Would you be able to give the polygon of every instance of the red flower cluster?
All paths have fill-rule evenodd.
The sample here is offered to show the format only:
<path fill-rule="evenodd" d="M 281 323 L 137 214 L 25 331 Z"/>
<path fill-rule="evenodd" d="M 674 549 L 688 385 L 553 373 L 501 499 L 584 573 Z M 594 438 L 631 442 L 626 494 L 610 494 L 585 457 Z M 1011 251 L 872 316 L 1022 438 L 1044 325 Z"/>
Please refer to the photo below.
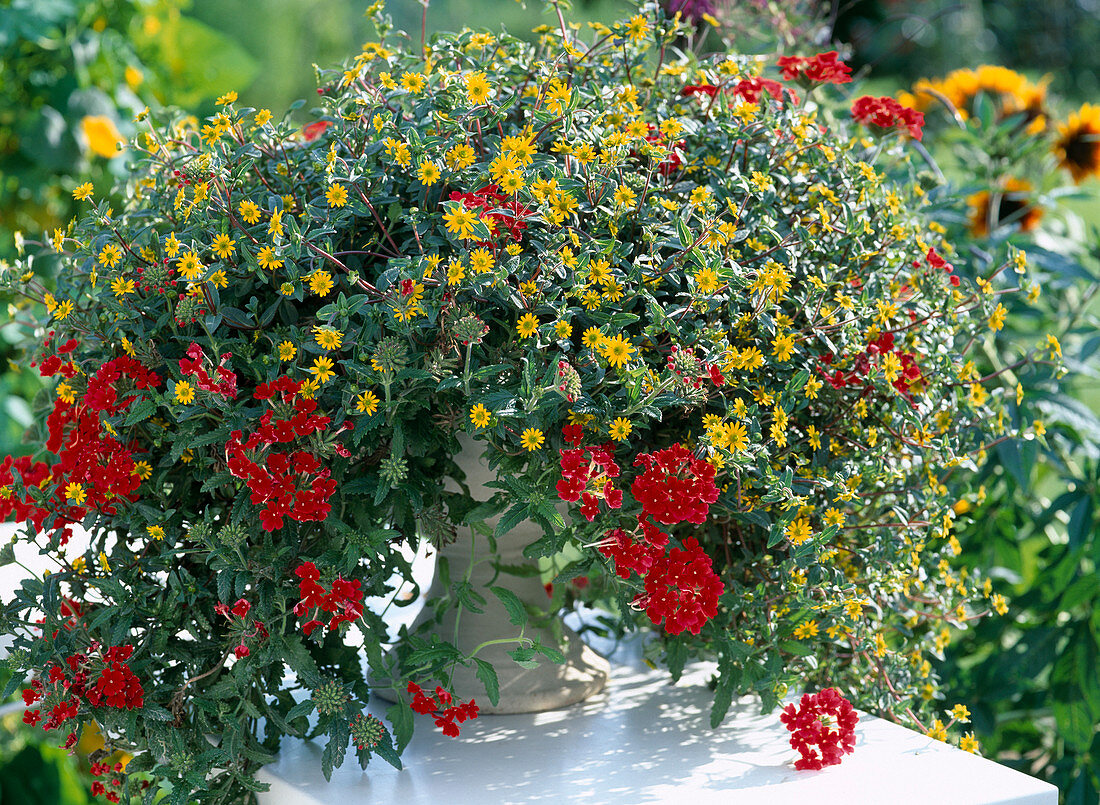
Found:
<path fill-rule="evenodd" d="M 267 450 L 273 445 L 290 442 L 325 430 L 331 421 L 329 417 L 315 414 L 316 401 L 296 396 L 301 384 L 284 376 L 272 382 L 259 385 L 253 395 L 256 400 L 269 400 L 281 393 L 284 404 L 292 400 L 294 415 L 284 419 L 275 419 L 273 410 L 265 411 L 256 430 L 245 441 L 243 431 L 234 430 L 225 446 L 229 472 L 235 477 L 244 479 L 251 492 L 251 503 L 265 506 L 260 514 L 263 528 L 270 531 L 284 527 L 286 516 L 300 522 L 324 520 L 331 511 L 330 499 L 336 488 L 336 481 L 330 478 L 330 470 L 311 454 L 302 450 L 284 453 Z M 260 450 L 256 461 L 248 457 L 247 452 Z"/>
<path fill-rule="evenodd" d="M 24 458 L 5 457 L 0 464 L 0 488 L 13 484 L 17 472 L 25 490 L 36 490 L 19 495 L 10 490 L 0 496 L 0 521 L 14 513 L 18 521 L 29 520 L 37 531 L 42 531 L 49 518 L 51 529 L 60 531 L 62 546 L 71 534 L 70 524 L 79 522 L 92 510 L 115 515 L 119 501 L 134 501 L 141 481 L 135 470 L 132 445 L 122 443 L 101 425 L 100 412 L 112 416 L 123 412 L 144 396 L 139 392 L 160 386 L 161 378 L 134 359 L 123 356 L 104 363 L 89 379 L 82 402 L 70 404 L 58 397 L 47 419 L 47 450 L 59 456 L 59 461 L 53 465 Z M 76 375 L 76 364 L 63 362 L 59 355 L 51 355 L 41 360 L 40 371 L 43 376 L 61 375 L 69 379 Z M 78 484 L 83 498 L 68 498 L 65 490 L 72 484 Z M 63 355 L 76 347 L 71 339 L 58 350 Z M 45 496 L 37 491 L 53 484 L 52 496 Z"/>
<path fill-rule="evenodd" d="M 562 477 L 556 484 L 559 498 L 568 502 L 582 501 L 580 512 L 588 521 L 592 521 L 599 512 L 599 499 L 603 500 L 612 509 L 622 508 L 623 492 L 614 485 L 613 479 L 620 475 L 620 470 L 612 455 L 613 445 L 606 445 L 560 450 L 560 466 Z M 582 437 L 581 431 L 568 432 L 563 429 L 566 438 L 578 443 Z"/>
<path fill-rule="evenodd" d="M 363 594 L 358 580 L 346 580 L 339 576 L 333 582 L 330 590 L 326 591 L 322 585 L 318 583 L 320 572 L 312 562 L 305 562 L 294 571 L 300 580 L 299 584 L 300 600 L 292 610 L 298 618 L 309 614 L 310 619 L 302 625 L 303 632 L 308 637 L 317 626 L 324 626 L 323 621 L 316 618 L 318 610 L 332 615 L 327 626 L 332 631 L 342 622 L 355 622 L 363 613 Z"/>
<path fill-rule="evenodd" d="M 847 372 L 837 369 L 831 375 L 826 368 L 818 367 L 824 377 L 835 390 L 850 386 L 859 387 L 865 385 L 865 378 L 875 358 L 892 352 L 898 356 L 901 367 L 898 377 L 892 383 L 895 389 L 911 401 L 913 393 L 923 379 L 923 374 L 914 354 L 897 349 L 893 333 L 887 331 L 870 342 L 864 352 L 856 357 L 852 370 Z M 825 367 L 831 366 L 833 359 L 833 355 L 824 355 L 819 359 Z"/>
<path fill-rule="evenodd" d="M 684 539 L 682 548 L 673 548 L 666 553 L 667 536 L 643 516 L 638 517 L 643 539 L 635 540 L 634 536 L 619 528 L 608 531 L 598 550 L 614 562 L 616 574 L 625 579 L 633 572 L 644 578 L 645 592 L 634 599 L 634 605 L 645 608 L 652 624 L 657 625 L 664 621 L 664 627 L 669 634 L 678 634 L 686 630 L 697 635 L 704 625 L 717 614 L 718 600 L 724 589 L 720 579 L 714 572 L 711 561 L 695 538 Z"/>
<path fill-rule="evenodd" d="M 934 248 L 929 248 L 925 258 L 929 265 L 934 269 L 941 269 L 947 273 L 950 284 L 956 287 L 961 283 L 959 277 L 954 274 L 954 266 L 937 253 Z M 920 262 L 916 259 L 913 263 L 914 268 L 920 268 Z"/>
<path fill-rule="evenodd" d="M 250 656 L 250 650 L 245 641 L 254 638 L 259 642 L 268 638 L 269 634 L 265 627 L 263 622 L 257 619 L 252 619 L 252 628 L 249 632 L 247 618 L 251 605 L 246 599 L 240 598 L 231 609 L 227 604 L 221 603 L 216 604 L 214 608 L 217 613 L 227 618 L 238 633 L 238 644 L 234 650 L 234 656 L 238 659 Z M 240 621 L 236 624 L 235 619 Z"/>
<path fill-rule="evenodd" d="M 736 84 L 724 89 L 720 87 L 710 84 L 687 85 L 679 92 L 683 96 L 690 96 L 705 95 L 713 99 L 720 92 L 727 91 L 742 98 L 745 102 L 754 104 L 759 103 L 761 97 L 765 92 L 775 100 L 782 101 L 784 88 L 779 82 L 769 79 L 758 77 L 739 80 Z M 791 95 L 792 99 L 797 100 L 795 93 L 788 88 L 787 92 Z"/>
<path fill-rule="evenodd" d="M 494 239 L 499 238 L 507 241 L 518 242 L 527 226 L 526 219 L 533 213 L 530 208 L 500 193 L 498 184 L 490 184 L 474 192 L 465 193 L 456 191 L 450 193 L 449 200 L 462 202 L 468 210 L 478 210 L 481 218 L 487 224 Z M 498 244 L 492 242 L 487 244 L 478 244 L 494 247 Z"/>
<path fill-rule="evenodd" d="M 96 777 L 113 774 L 122 775 L 125 767 L 122 762 L 117 762 L 113 765 L 106 762 L 92 762 L 90 771 L 92 775 Z M 108 790 L 102 781 L 96 780 L 90 785 L 90 791 L 93 796 L 103 796 L 109 803 L 120 803 L 120 796 L 117 792 Z M 121 788 L 123 784 L 122 776 L 116 776 L 107 781 L 112 788 Z M 151 785 L 150 781 L 142 781 L 141 790 L 146 790 Z M 71 737 L 75 739 L 75 734 Z"/>
<path fill-rule="evenodd" d="M 714 482 L 716 470 L 709 462 L 696 459 L 688 449 L 678 443 L 668 448 L 636 457 L 634 466 L 645 465 L 645 471 L 635 479 L 631 487 L 632 494 L 642 505 L 645 514 L 653 516 L 658 523 L 674 524 L 686 521 L 696 524 L 704 523 L 710 507 L 718 498 L 719 492 Z"/>
<path fill-rule="evenodd" d="M 235 399 L 237 392 L 237 376 L 225 366 L 230 358 L 230 353 L 225 353 L 220 356 L 219 364 L 215 369 L 219 379 L 215 382 L 203 367 L 205 357 L 200 346 L 195 343 L 190 343 L 187 352 L 188 358 L 179 359 L 179 369 L 184 376 L 195 376 L 196 384 L 199 389 L 220 395 L 230 400 Z"/>
<path fill-rule="evenodd" d="M 795 763 L 795 768 L 801 770 L 819 770 L 826 766 L 839 764 L 843 755 L 851 753 L 855 745 L 855 726 L 858 721 L 858 715 L 851 704 L 833 688 L 828 688 L 817 694 L 804 694 L 797 709 L 793 703 L 784 708 L 779 720 L 791 731 L 790 744 L 802 756 Z"/>
<path fill-rule="evenodd" d="M 779 58 L 777 64 L 780 69 L 784 80 L 791 81 L 803 78 L 810 82 L 842 84 L 851 82 L 851 68 L 838 59 L 838 54 L 835 50 L 825 53 L 821 53 L 809 58 L 784 56 Z"/>
<path fill-rule="evenodd" d="M 895 129 L 906 132 L 917 141 L 921 140 L 924 117 L 922 113 L 904 106 L 891 97 L 882 97 L 862 96 L 852 103 L 851 111 L 853 118 L 857 121 L 882 130 Z"/>
<path fill-rule="evenodd" d="M 439 685 L 436 689 L 434 697 L 426 696 L 420 686 L 410 680 L 406 691 L 414 696 L 410 706 L 413 711 L 425 715 L 433 715 L 436 725 L 441 728 L 444 735 L 451 737 L 458 737 L 460 733 L 458 725 L 468 719 L 478 718 L 478 707 L 473 699 L 461 704 L 452 704 L 453 696 Z"/>
<path fill-rule="evenodd" d="M 44 730 L 56 729 L 68 721 L 77 717 L 82 698 L 92 707 L 113 707 L 123 709 L 139 709 L 144 706 L 144 692 L 140 681 L 126 662 L 133 653 L 132 645 L 112 646 L 101 652 L 97 643 L 93 643 L 89 654 L 77 653 L 67 657 L 68 673 L 61 667 L 51 664 L 47 667 L 47 680 L 36 679 L 21 694 L 28 709 L 23 718 L 24 722 L 33 726 L 41 721 Z M 54 703 L 44 721 L 41 708 L 29 709 L 38 701 Z"/>

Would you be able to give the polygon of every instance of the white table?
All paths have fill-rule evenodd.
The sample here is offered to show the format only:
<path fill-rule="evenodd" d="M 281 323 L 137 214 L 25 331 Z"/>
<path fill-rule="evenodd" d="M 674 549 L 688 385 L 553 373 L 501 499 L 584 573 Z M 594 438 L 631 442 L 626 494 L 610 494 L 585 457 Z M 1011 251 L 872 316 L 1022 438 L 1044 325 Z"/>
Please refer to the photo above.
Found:
<path fill-rule="evenodd" d="M 485 716 L 463 724 L 460 738 L 444 738 L 428 716 L 416 716 L 416 732 L 403 757 L 406 768 L 400 772 L 376 757 L 364 773 L 351 752 L 328 783 L 321 774 L 321 743 L 286 738 L 278 760 L 259 773 L 272 789 L 259 797 L 260 805 L 350 805 L 354 803 L 399 803 L 403 805 L 494 805 L 498 803 L 580 803 L 606 805 L 651 803 L 755 805 L 1057 805 L 1057 790 L 1049 784 L 880 719 L 863 715 L 857 728 L 857 749 L 839 765 L 818 772 L 793 770 L 794 752 L 776 712 L 762 716 L 752 697 L 737 701 L 719 730 L 709 729 L 709 694 L 704 685 L 710 666 L 692 667 L 676 686 L 669 684 L 667 671 L 649 669 L 640 660 L 640 645 L 635 640 L 613 654 L 612 678 L 605 692 L 565 710 L 537 714 Z M 0 598 L 7 601 L 23 571 L 16 566 L 0 567 Z M 20 550 L 20 559 L 35 569 L 48 566 L 41 558 Z M 381 718 L 389 703 L 371 699 L 370 709 Z M 0 541 L 10 539 L 11 524 L 0 524 Z M 598 651 L 611 647 L 594 643 Z"/>

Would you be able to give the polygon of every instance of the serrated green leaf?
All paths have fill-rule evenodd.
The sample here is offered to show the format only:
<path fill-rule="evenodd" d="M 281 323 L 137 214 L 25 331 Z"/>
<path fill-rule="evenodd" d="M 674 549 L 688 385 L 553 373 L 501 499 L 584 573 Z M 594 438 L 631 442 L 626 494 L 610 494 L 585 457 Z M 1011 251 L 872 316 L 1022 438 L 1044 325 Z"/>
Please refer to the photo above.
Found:
<path fill-rule="evenodd" d="M 476 676 L 484 685 L 490 702 L 494 707 L 499 703 L 499 681 L 494 667 L 487 661 L 475 658 L 475 662 L 477 666 Z"/>
<path fill-rule="evenodd" d="M 525 606 L 515 593 L 505 588 L 498 586 L 493 586 L 488 589 L 501 601 L 508 614 L 510 623 L 518 627 L 522 627 L 527 623 L 528 617 Z"/>

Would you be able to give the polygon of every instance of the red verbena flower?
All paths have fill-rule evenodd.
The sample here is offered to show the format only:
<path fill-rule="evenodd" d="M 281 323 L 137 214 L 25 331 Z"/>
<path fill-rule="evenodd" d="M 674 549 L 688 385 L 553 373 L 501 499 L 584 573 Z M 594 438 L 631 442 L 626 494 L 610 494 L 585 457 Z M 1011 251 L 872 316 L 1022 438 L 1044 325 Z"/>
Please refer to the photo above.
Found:
<path fill-rule="evenodd" d="M 832 83 L 836 84 L 849 83 L 851 79 L 851 68 L 838 59 L 838 54 L 835 50 L 807 58 L 786 56 L 779 58 L 777 64 L 781 70 L 783 80 L 792 81 L 802 78 L 812 83 Z"/>
<path fill-rule="evenodd" d="M 716 471 L 708 462 L 695 458 L 691 452 L 680 443 L 649 454 L 641 454 L 635 459 L 634 466 L 645 465 L 645 471 L 635 479 L 631 487 L 632 494 L 642 504 L 644 513 L 651 516 L 659 523 L 670 525 L 686 521 L 696 524 L 703 524 L 709 511 L 709 505 L 718 500 L 719 492 L 714 482 Z"/>
<path fill-rule="evenodd" d="M 792 748 L 799 752 L 800 758 L 795 763 L 795 768 L 801 770 L 817 770 L 826 766 L 840 764 L 843 755 L 851 753 L 855 745 L 855 727 L 858 721 L 858 715 L 851 704 L 835 688 L 828 688 L 817 694 L 804 694 L 797 708 L 793 703 L 784 708 L 779 720 L 791 731 L 790 741 Z"/>
<path fill-rule="evenodd" d="M 922 139 L 922 128 L 925 120 L 922 113 L 904 106 L 894 99 L 889 97 L 862 96 L 854 102 L 851 108 L 853 119 L 881 131 L 896 130 L 905 132 L 918 141 Z"/>
<path fill-rule="evenodd" d="M 659 555 L 645 575 L 645 593 L 634 600 L 637 605 L 644 606 L 652 623 L 657 626 L 663 619 L 665 631 L 674 635 L 686 631 L 698 634 L 706 622 L 717 615 L 718 600 L 724 589 L 721 581 L 714 572 L 711 561 L 695 538 L 688 538 L 683 541 L 683 548 L 674 548 L 665 555 Z"/>

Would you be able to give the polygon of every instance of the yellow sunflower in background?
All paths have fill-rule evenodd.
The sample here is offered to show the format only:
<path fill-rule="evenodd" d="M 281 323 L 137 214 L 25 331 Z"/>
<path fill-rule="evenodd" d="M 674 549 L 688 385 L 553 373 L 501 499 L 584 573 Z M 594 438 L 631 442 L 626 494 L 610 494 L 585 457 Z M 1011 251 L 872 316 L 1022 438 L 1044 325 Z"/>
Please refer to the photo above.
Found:
<path fill-rule="evenodd" d="M 914 84 L 912 93 L 901 93 L 899 101 L 919 111 L 926 111 L 938 102 L 948 101 L 965 121 L 974 111 L 973 106 L 975 98 L 980 94 L 987 96 L 994 104 L 1000 119 L 1024 112 L 1028 133 L 1037 134 L 1045 129 L 1047 116 L 1045 105 L 1049 77 L 1033 83 L 1024 75 L 1005 67 L 996 65 L 983 65 L 977 68 L 956 70 L 941 79 L 921 79 Z"/>
<path fill-rule="evenodd" d="M 1059 138 L 1055 144 L 1054 151 L 1059 160 L 1061 166 L 1069 171 L 1075 183 L 1079 184 L 1091 175 L 1100 175 L 1100 107 L 1085 102 L 1077 112 L 1071 114 L 1065 123 L 1059 124 L 1058 129 Z"/>
<path fill-rule="evenodd" d="M 993 194 L 989 191 L 982 191 L 969 197 L 970 212 L 969 223 L 970 232 L 977 237 L 986 237 L 991 229 L 1004 224 L 1017 224 L 1023 232 L 1035 230 L 1042 215 L 1042 209 L 1030 203 L 1030 197 L 1034 187 L 1026 180 L 1010 178 L 1005 181 L 1003 188 L 999 191 L 996 210 L 992 210 Z"/>

